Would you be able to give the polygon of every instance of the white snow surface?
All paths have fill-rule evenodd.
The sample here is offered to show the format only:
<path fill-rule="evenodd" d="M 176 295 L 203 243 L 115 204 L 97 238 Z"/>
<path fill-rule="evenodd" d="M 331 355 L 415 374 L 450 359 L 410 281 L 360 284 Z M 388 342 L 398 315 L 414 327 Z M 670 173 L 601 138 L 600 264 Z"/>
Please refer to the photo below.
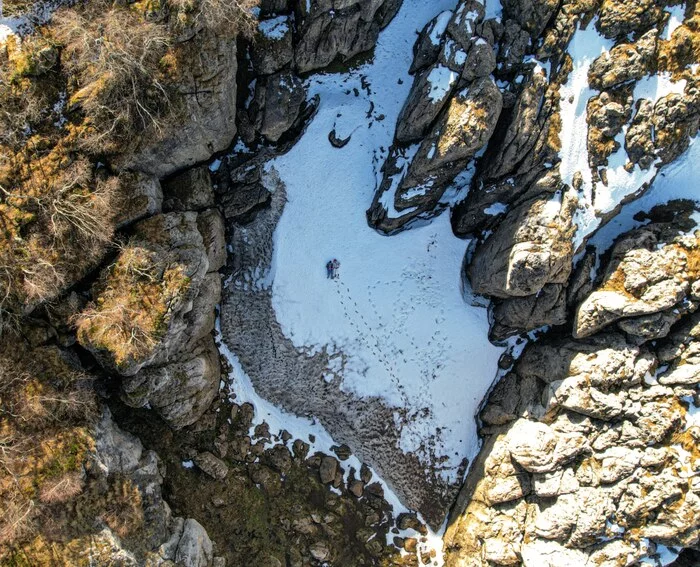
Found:
<path fill-rule="evenodd" d="M 685 14 L 685 3 L 683 3 L 678 5 L 665 8 L 665 11 L 671 13 L 666 27 L 660 36 L 661 39 L 665 40 L 669 40 L 676 29 L 683 23 Z"/>
<path fill-rule="evenodd" d="M 378 170 L 392 141 L 396 120 L 412 82 L 408 74 L 416 32 L 440 11 L 454 7 L 454 1 L 407 0 L 393 22 L 381 35 L 372 62 L 346 74 L 325 74 L 309 79 L 309 96 L 320 95 L 320 109 L 303 136 L 288 153 L 270 162 L 285 185 L 288 201 L 276 230 L 271 274 L 273 306 L 282 329 L 297 347 L 316 353 L 324 346 L 348 356 L 342 372 L 342 388 L 360 397 L 379 396 L 389 405 L 407 413 L 407 418 L 395 418 L 402 428 L 401 450 L 415 452 L 428 467 L 431 451 L 445 458 L 439 473 L 450 482 L 459 482 L 458 469 L 464 458 L 475 458 L 479 445 L 474 416 L 497 371 L 497 361 L 502 351 L 488 342 L 487 310 L 467 305 L 461 291 L 461 266 L 468 242 L 454 238 L 447 215 L 440 216 L 431 223 L 388 238 L 369 228 L 365 216 L 381 174 Z M 352 133 L 350 144 L 339 150 L 327 143 L 327 133 L 334 128 L 340 138 Z M 340 261 L 339 280 L 327 280 L 325 264 L 334 257 Z M 361 75 L 370 88 L 362 89 Z"/>
<path fill-rule="evenodd" d="M 432 102 L 437 103 L 443 101 L 450 91 L 452 87 L 459 77 L 457 73 L 442 65 L 438 65 L 432 69 L 427 78 L 430 88 L 428 96 Z"/>
<path fill-rule="evenodd" d="M 281 40 L 289 31 L 289 17 L 285 16 L 279 16 L 273 19 L 263 20 L 258 23 L 258 28 L 262 35 L 271 40 Z"/>

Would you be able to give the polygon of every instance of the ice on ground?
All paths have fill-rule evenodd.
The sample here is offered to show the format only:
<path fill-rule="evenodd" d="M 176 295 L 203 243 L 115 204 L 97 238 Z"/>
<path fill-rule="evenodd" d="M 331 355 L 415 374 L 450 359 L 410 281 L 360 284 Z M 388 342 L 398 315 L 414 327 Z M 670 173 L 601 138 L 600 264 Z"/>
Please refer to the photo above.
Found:
<path fill-rule="evenodd" d="M 372 62 L 347 74 L 315 76 L 309 80 L 309 96 L 320 95 L 319 111 L 301 139 L 286 155 L 277 158 L 270 164 L 285 185 L 288 200 L 275 233 L 271 300 L 283 332 L 299 348 L 315 353 L 327 346 L 331 352 L 342 352 L 347 356 L 342 378 L 342 389 L 359 397 L 379 396 L 397 410 L 394 417 L 401 432 L 400 446 L 404 452 L 412 452 L 449 482 L 459 482 L 460 465 L 477 454 L 479 443 L 474 416 L 495 375 L 501 350 L 488 343 L 487 310 L 465 304 L 461 289 L 461 266 L 468 242 L 454 238 L 447 215 L 440 216 L 431 223 L 388 238 L 368 228 L 365 214 L 381 176 L 380 167 L 392 142 L 396 120 L 412 83 L 408 74 L 416 32 L 441 10 L 454 7 L 454 2 L 407 0 L 390 26 L 381 35 Z M 349 144 L 340 150 L 327 143 L 327 133 L 335 127 L 337 131 L 355 131 Z M 334 257 L 341 262 L 338 281 L 326 279 L 325 263 Z"/>
<path fill-rule="evenodd" d="M 281 40 L 289 31 L 289 18 L 286 16 L 280 16 L 272 19 L 260 21 L 258 25 L 258 28 L 262 35 L 271 40 Z"/>
<path fill-rule="evenodd" d="M 252 437 L 257 425 L 266 423 L 272 436 L 280 438 L 282 431 L 287 431 L 293 439 L 299 439 L 309 444 L 309 454 L 320 452 L 329 455 L 334 454 L 332 448 L 336 443 L 321 424 L 314 420 L 289 414 L 261 397 L 256 393 L 250 379 L 244 370 L 237 356 L 229 349 L 221 338 L 220 321 L 217 317 L 216 330 L 219 340 L 219 350 L 229 363 L 231 368 L 227 383 L 224 389 L 228 392 L 230 401 L 240 404 L 249 403 L 253 406 L 255 412 L 249 433 Z M 439 560 L 435 565 L 442 566 L 442 530 L 437 533 L 429 529 L 424 541 L 420 541 L 418 545 L 419 552 L 435 552 Z M 370 482 L 377 482 L 383 487 L 385 501 L 392 506 L 394 518 L 403 513 L 410 512 L 401 502 L 385 481 L 374 473 L 370 467 L 372 475 Z M 352 454 L 347 460 L 341 462 L 340 466 L 344 469 L 344 483 L 348 481 L 351 469 L 355 469 L 355 477 L 358 477 L 362 463 Z M 402 536 L 418 538 L 423 537 L 413 530 L 404 530 Z M 182 461 L 182 467 L 189 468 L 195 465 L 191 461 Z M 274 445 L 274 441 L 270 440 L 265 445 Z M 394 535 L 389 531 L 388 538 Z"/>

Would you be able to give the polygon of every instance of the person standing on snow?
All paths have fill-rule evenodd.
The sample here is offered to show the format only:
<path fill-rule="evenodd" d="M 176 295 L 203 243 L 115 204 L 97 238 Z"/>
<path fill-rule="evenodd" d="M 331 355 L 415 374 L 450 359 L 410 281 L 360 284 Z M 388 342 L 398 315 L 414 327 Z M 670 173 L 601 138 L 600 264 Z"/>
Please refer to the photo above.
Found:
<path fill-rule="evenodd" d="M 327 273 L 327 278 L 329 279 L 333 279 L 334 275 L 334 266 L 333 261 L 329 261 L 326 265 Z"/>
<path fill-rule="evenodd" d="M 332 264 L 332 278 L 335 279 L 339 279 L 338 268 L 339 270 L 340 265 L 339 261 L 337 259 L 333 259 Z"/>

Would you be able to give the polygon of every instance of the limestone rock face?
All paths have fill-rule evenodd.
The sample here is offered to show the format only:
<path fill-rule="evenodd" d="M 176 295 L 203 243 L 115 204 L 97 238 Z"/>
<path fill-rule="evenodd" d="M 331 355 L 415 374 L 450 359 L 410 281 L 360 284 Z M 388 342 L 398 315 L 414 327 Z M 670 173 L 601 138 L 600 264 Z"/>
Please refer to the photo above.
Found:
<path fill-rule="evenodd" d="M 488 141 L 493 133 L 502 108 L 502 95 L 489 77 L 476 80 L 469 86 L 456 93 L 446 106 L 444 111 L 423 140 L 404 174 L 397 166 L 400 152 L 394 153 L 384 166 L 384 178 L 368 214 L 369 221 L 376 228 L 384 232 L 392 232 L 403 228 L 412 220 L 424 214 L 429 214 L 435 210 L 448 185 Z M 399 212 L 412 209 L 407 215 L 392 218 L 382 203 L 382 194 L 395 189 L 394 208 Z"/>
<path fill-rule="evenodd" d="M 660 338 L 668 334 L 671 325 L 690 309 L 694 310 L 697 306 L 700 276 L 695 268 L 700 248 L 700 237 L 690 234 L 680 234 L 667 225 L 650 225 L 626 235 L 617 242 L 614 248 L 601 285 L 586 298 L 578 308 L 574 325 L 574 337 L 587 337 L 616 322 L 626 333 L 644 340 Z"/>
<path fill-rule="evenodd" d="M 164 207 L 166 211 L 190 211 L 208 208 L 214 206 L 214 195 L 209 170 L 205 165 L 187 170 L 171 178 L 164 182 Z"/>
<path fill-rule="evenodd" d="M 696 454 L 680 447 L 697 439 L 697 426 L 686 417 L 683 397 L 691 384 L 690 379 L 677 391 L 649 380 L 657 365 L 657 353 L 627 342 L 622 335 L 602 335 L 583 341 L 558 337 L 529 347 L 510 373 L 496 387 L 482 413 L 484 446 L 471 470 L 445 533 L 448 567 L 484 567 L 492 565 L 541 566 L 617 565 L 621 557 L 634 562 L 654 551 L 653 544 L 697 546 L 700 536 L 700 488 L 689 488 L 688 479 L 700 462 Z M 691 350 L 696 342 L 697 317 L 693 316 L 658 351 L 658 358 L 680 368 L 678 354 Z M 568 383 L 576 384 L 568 390 L 591 403 L 551 403 L 548 394 Z M 700 383 L 700 374 L 695 373 L 693 387 Z M 651 540 L 651 544 L 639 540 L 637 533 Z M 615 411 L 598 411 L 615 406 Z"/>
<path fill-rule="evenodd" d="M 301 120 L 306 103 L 306 91 L 300 78 L 290 71 L 284 71 L 257 80 L 255 91 L 255 97 L 249 110 L 254 128 L 267 140 L 275 143 L 296 124 Z"/>
<path fill-rule="evenodd" d="M 396 133 L 396 140 L 401 143 L 409 143 L 421 139 L 427 132 L 433 122 L 448 101 L 453 90 L 457 84 L 458 74 L 442 64 L 436 63 L 425 69 L 420 71 L 415 80 L 411 90 L 398 119 Z M 446 88 L 440 88 L 447 84 Z"/>
<path fill-rule="evenodd" d="M 221 373 L 218 351 L 212 337 L 204 338 L 196 349 L 186 357 L 181 356 L 179 361 L 161 366 L 145 368 L 135 375 L 124 379 L 122 385 L 124 401 L 135 408 L 147 405 L 153 409 L 175 429 L 193 424 L 207 409 L 217 394 Z"/>
<path fill-rule="evenodd" d="M 119 166 L 144 172 L 161 178 L 198 163 L 206 161 L 215 153 L 227 149 L 236 134 L 236 91 L 237 55 L 235 38 L 219 36 L 207 31 L 199 31 L 178 46 L 189 65 L 182 67 L 177 87 L 185 105 L 172 123 L 165 125 L 160 133 L 154 132 L 144 136 L 144 140 L 131 157 L 126 158 Z"/>
<path fill-rule="evenodd" d="M 534 295 L 548 284 L 565 283 L 570 275 L 573 250 L 570 239 L 573 230 L 572 219 L 576 199 L 567 194 L 543 197 L 527 202 L 510 212 L 493 235 L 477 248 L 471 264 L 466 270 L 473 289 L 476 293 L 503 298 Z"/>
<path fill-rule="evenodd" d="M 604 0 L 601 7 L 600 16 L 597 27 L 604 36 L 610 38 L 619 38 L 635 32 L 644 32 L 657 24 L 661 20 L 663 3 L 653 0 Z"/>
<path fill-rule="evenodd" d="M 258 33 L 251 49 L 251 58 L 254 70 L 260 75 L 269 75 L 279 71 L 292 62 L 294 56 L 293 43 L 293 17 L 285 15 L 270 19 L 261 21 L 258 26 Z"/>
<path fill-rule="evenodd" d="M 492 227 L 497 217 L 511 204 L 518 204 L 541 193 L 556 191 L 561 184 L 554 170 L 547 169 L 544 164 L 555 158 L 549 134 L 554 114 L 558 104 L 556 92 L 541 68 L 534 67 L 528 71 L 518 98 L 507 114 L 507 128 L 489 148 L 482 163 L 483 167 L 477 183 L 473 183 L 465 200 L 454 206 L 451 219 L 454 232 L 460 236 L 467 236 Z"/>
<path fill-rule="evenodd" d="M 534 37 L 539 37 L 554 14 L 559 4 L 558 0 L 547 0 L 543 1 L 531 0 L 504 0 L 503 5 L 504 11 L 506 15 L 516 21 L 520 26 Z"/>
<path fill-rule="evenodd" d="M 490 75 L 497 65 L 493 44 L 496 38 L 491 27 L 484 24 L 484 5 L 474 0 L 462 0 L 453 12 L 442 12 L 421 32 L 414 47 L 414 61 L 410 71 L 416 73 L 411 90 L 398 118 L 394 142 L 383 168 L 383 179 L 367 214 L 370 225 L 387 234 L 404 229 L 417 219 L 430 218 L 445 208 L 440 201 L 450 183 L 466 168 L 478 152 L 485 147 L 493 135 L 503 107 L 503 95 Z M 406 147 L 413 142 L 420 142 L 417 150 Z M 387 198 L 393 206 L 386 207 Z"/>
<path fill-rule="evenodd" d="M 116 221 L 116 228 L 122 228 L 145 217 L 157 214 L 162 211 L 163 195 L 161 184 L 157 178 L 138 172 L 125 171 L 119 174 L 119 187 L 120 201 L 118 207 L 118 217 Z"/>
<path fill-rule="evenodd" d="M 223 219 L 218 211 L 210 209 L 199 214 L 191 211 L 165 214 L 153 217 L 134 226 L 134 238 L 129 245 L 148 249 L 170 265 L 179 265 L 188 283 L 185 293 L 173 301 L 164 317 L 157 339 L 149 347 L 148 351 L 124 360 L 117 360 L 115 351 L 105 348 L 104 344 L 91 342 L 92 333 L 81 334 L 83 345 L 94 353 L 104 367 L 123 376 L 121 394 L 125 403 L 134 407 L 150 406 L 174 428 L 180 428 L 193 423 L 207 410 L 218 390 L 221 372 L 218 352 L 211 335 L 215 322 L 215 307 L 221 300 L 221 281 L 217 271 L 226 261 L 225 241 Z M 177 202 L 181 204 L 196 199 L 182 196 Z M 99 306 L 99 296 L 94 298 Z"/>
<path fill-rule="evenodd" d="M 294 55 L 295 67 L 302 74 L 325 67 L 336 61 L 345 61 L 374 47 L 380 30 L 392 19 L 401 4 L 401 0 L 325 0 L 316 2 L 296 1 L 295 12 L 299 41 L 295 46 Z"/>

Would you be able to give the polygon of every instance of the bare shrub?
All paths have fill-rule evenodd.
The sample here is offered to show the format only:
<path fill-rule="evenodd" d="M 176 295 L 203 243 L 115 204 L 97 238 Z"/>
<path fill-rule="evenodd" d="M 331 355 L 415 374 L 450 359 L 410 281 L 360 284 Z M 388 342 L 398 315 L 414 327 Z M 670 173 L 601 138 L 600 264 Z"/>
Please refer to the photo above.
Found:
<path fill-rule="evenodd" d="M 188 25 L 201 26 L 229 36 L 252 36 L 257 22 L 252 9 L 258 6 L 260 0 L 170 0 L 170 5 L 176 12 L 176 21 L 181 25 Z"/>
<path fill-rule="evenodd" d="M 128 8 L 113 7 L 105 1 L 89 2 L 80 9 L 72 8 L 59 11 L 54 17 L 52 27 L 56 37 L 63 45 L 62 63 L 77 85 L 76 93 L 71 97 L 71 103 L 80 105 L 86 117 L 85 130 L 82 137 L 82 146 L 94 153 L 121 152 L 135 134 L 150 126 L 159 127 L 169 108 L 170 97 L 159 70 L 161 60 L 168 50 L 171 40 L 166 27 L 162 24 L 147 21 Z"/>

